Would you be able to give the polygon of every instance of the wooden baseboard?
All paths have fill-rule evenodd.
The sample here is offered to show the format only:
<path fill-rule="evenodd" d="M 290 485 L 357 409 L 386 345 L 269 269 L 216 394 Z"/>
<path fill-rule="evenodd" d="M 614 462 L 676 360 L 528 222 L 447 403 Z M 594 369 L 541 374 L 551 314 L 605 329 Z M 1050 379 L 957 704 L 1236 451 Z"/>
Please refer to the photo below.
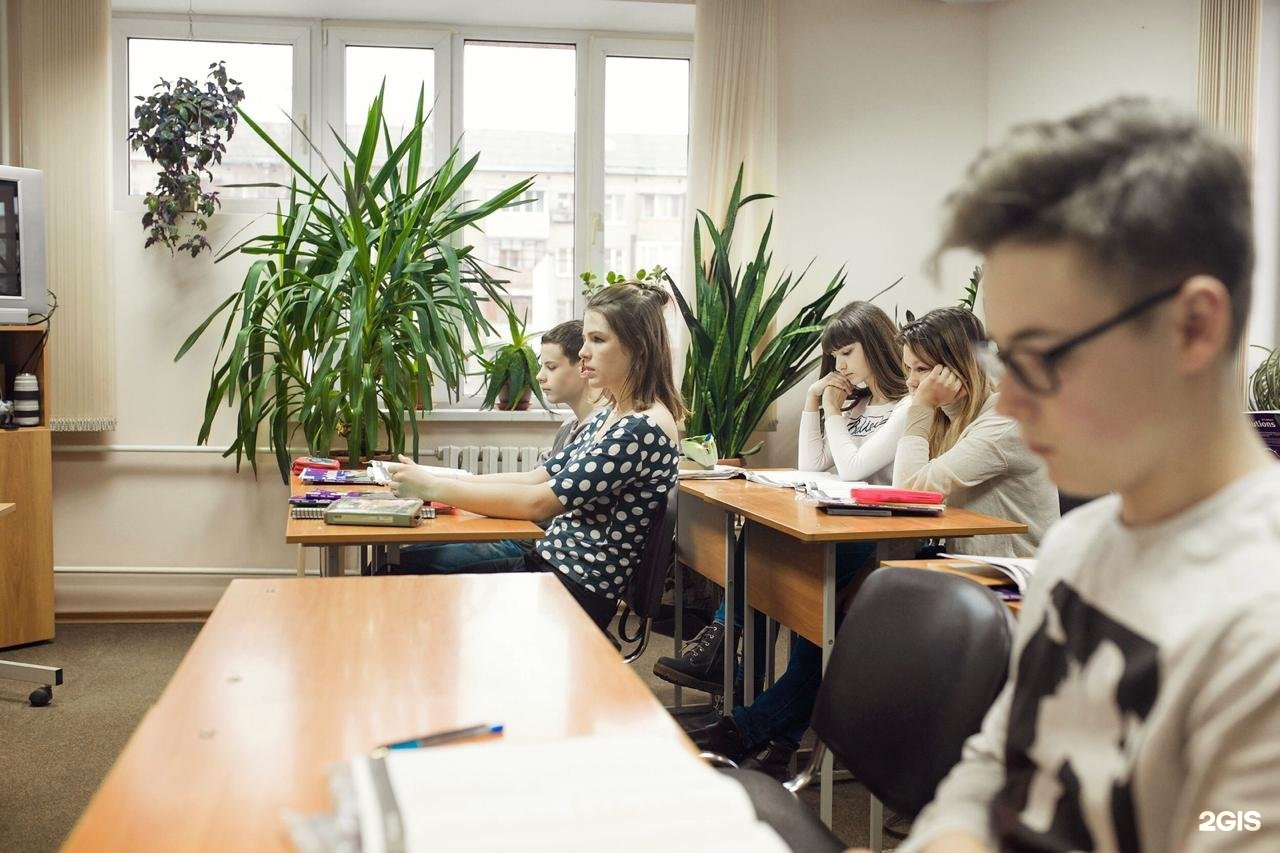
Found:
<path fill-rule="evenodd" d="M 132 612 L 78 612 L 55 615 L 55 621 L 60 624 L 128 623 L 203 623 L 209 618 L 210 612 L 164 611 Z"/>

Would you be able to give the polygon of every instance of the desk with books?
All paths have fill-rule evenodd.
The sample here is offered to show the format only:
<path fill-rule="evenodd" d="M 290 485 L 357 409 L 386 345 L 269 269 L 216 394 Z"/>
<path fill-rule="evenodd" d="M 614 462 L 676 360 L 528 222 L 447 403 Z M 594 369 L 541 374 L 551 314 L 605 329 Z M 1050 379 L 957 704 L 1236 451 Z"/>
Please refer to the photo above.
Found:
<path fill-rule="evenodd" d="M 459 510 L 451 513 L 442 513 L 413 527 L 391 527 L 348 525 L 329 525 L 320 519 L 293 519 L 286 510 L 286 543 L 321 548 L 321 575 L 327 577 L 341 575 L 340 548 L 344 546 L 380 546 L 438 542 L 470 542 L 537 539 L 543 535 L 542 529 L 532 522 L 488 517 Z M 382 486 L 342 485 L 341 491 L 386 491 Z M 291 477 L 291 494 L 297 494 L 311 488 L 300 482 L 296 474 Z"/>
<path fill-rule="evenodd" d="M 973 571 L 979 567 L 971 561 L 957 558 L 950 559 L 904 560 L 887 560 L 879 564 L 883 567 L 913 568 L 955 574 L 990 588 L 1008 586 L 1009 582 L 1007 578 L 994 577 L 989 573 Z M 1020 615 L 1021 601 L 1006 599 L 1004 603 L 1015 616 Z"/>
<path fill-rule="evenodd" d="M 938 516 L 832 516 L 803 501 L 791 490 L 741 480 L 681 480 L 677 541 L 677 605 L 681 598 L 681 566 L 687 566 L 725 589 L 726 626 L 734 623 L 734 581 L 735 517 L 743 518 L 744 554 L 744 625 L 750 626 L 756 609 L 820 646 L 825 669 L 834 642 L 836 595 L 836 546 L 841 542 L 903 540 L 1026 532 L 1026 525 L 951 507 Z M 829 826 L 831 817 L 831 755 L 828 751 L 824 763 L 819 813 Z M 754 671 L 753 630 L 743 630 L 744 673 Z M 732 697 L 736 663 L 734 654 L 725 654 L 724 696 Z M 744 682 L 744 701 L 749 705 L 753 698 L 753 678 Z M 677 606 L 676 653 L 680 653 L 681 617 Z"/>
<path fill-rule="evenodd" d="M 157 703 L 147 713 L 69 837 L 65 851 L 208 850 L 290 850 L 283 812 L 315 813 L 331 806 L 325 768 L 390 741 L 481 722 L 505 724 L 504 742 L 525 743 L 588 735 L 654 736 L 693 749 L 673 719 L 554 577 L 543 574 L 468 576 L 233 580 Z"/>

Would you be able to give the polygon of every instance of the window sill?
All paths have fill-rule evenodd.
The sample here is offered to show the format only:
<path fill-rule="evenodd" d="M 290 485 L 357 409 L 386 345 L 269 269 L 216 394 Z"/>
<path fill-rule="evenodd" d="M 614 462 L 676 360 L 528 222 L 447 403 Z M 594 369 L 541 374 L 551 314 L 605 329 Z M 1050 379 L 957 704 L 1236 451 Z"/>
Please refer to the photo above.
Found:
<path fill-rule="evenodd" d="M 465 423 L 470 422 L 485 423 L 502 422 L 559 424 L 569 414 L 568 410 L 554 410 L 549 412 L 536 405 L 525 411 L 511 411 L 483 410 L 471 408 L 440 408 L 428 412 L 422 411 L 417 412 L 417 420 L 422 421 Z"/>

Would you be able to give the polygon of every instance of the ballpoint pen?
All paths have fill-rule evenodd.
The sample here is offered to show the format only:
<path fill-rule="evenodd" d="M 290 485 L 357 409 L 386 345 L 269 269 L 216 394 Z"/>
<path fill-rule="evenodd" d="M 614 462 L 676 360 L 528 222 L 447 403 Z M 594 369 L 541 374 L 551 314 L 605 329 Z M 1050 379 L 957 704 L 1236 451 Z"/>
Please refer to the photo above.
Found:
<path fill-rule="evenodd" d="M 404 740 L 388 743 L 374 750 L 374 756 L 386 755 L 387 751 L 422 748 L 440 745 L 468 738 L 489 735 L 501 735 L 505 727 L 501 724 L 479 724 L 462 728 L 444 731 Z"/>

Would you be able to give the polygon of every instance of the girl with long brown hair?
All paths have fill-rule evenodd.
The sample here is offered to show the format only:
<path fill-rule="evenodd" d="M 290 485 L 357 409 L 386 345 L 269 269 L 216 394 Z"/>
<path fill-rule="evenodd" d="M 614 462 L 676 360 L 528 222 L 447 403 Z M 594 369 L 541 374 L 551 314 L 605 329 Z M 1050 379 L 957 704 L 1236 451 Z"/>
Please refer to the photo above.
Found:
<path fill-rule="evenodd" d="M 946 494 L 947 505 L 1028 524 L 1028 533 L 962 538 L 947 546 L 953 552 L 987 555 L 1033 557 L 1045 530 L 1060 516 L 1057 492 L 1048 479 L 1044 464 L 1023 444 L 1016 422 L 996 412 L 998 391 L 978 361 L 977 348 L 986 338 L 982 322 L 967 308 L 938 308 L 904 327 L 899 336 L 911 397 L 904 434 L 898 443 L 893 476 L 894 487 L 935 491 Z"/>
<path fill-rule="evenodd" d="M 414 573 L 467 573 L 553 571 L 602 631 L 607 626 L 640 558 L 650 524 L 676 481 L 678 457 L 676 419 L 683 415 L 684 404 L 672 378 L 671 352 L 662 311 L 670 298 L 659 286 L 630 282 L 610 286 L 591 296 L 584 315 L 581 366 L 589 386 L 608 401 L 587 418 L 579 438 L 532 471 L 461 479 L 438 478 L 402 456 L 402 464 L 390 465 L 395 493 L 442 502 L 492 517 L 532 520 L 551 518 L 543 538 L 531 543 L 505 542 L 415 546 L 402 550 L 401 566 Z"/>

